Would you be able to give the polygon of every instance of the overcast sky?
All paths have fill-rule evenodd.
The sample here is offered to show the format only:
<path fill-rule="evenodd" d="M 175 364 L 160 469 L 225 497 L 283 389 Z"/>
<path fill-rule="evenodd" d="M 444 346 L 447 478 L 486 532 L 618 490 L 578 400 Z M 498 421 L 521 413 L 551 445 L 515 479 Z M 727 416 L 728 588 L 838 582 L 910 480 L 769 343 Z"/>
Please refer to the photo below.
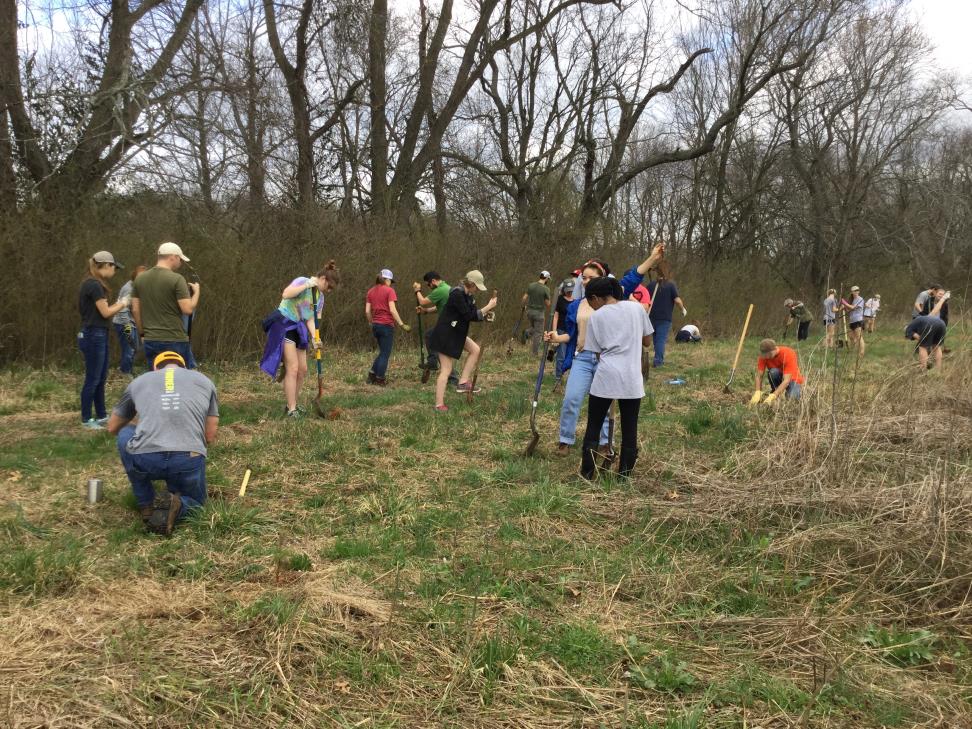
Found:
<path fill-rule="evenodd" d="M 969 34 L 972 27 L 972 3 L 968 0 L 913 0 L 913 6 L 933 44 L 937 47 L 936 55 L 940 65 L 963 79 L 972 79 L 972 39 Z"/>

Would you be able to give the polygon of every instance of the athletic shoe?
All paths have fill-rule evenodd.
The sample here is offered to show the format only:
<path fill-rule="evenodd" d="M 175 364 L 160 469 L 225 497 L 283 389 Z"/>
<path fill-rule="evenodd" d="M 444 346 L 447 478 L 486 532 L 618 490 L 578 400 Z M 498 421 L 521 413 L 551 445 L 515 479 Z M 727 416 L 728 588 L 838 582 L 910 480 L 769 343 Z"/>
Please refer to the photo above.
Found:
<path fill-rule="evenodd" d="M 103 424 L 97 420 L 93 418 L 82 422 L 82 427 L 87 429 L 96 430 L 104 430 L 105 428 Z"/>
<path fill-rule="evenodd" d="M 449 410 L 448 406 L 444 405 L 438 405 L 434 407 L 434 409 L 437 413 L 445 413 L 449 411 Z"/>
<path fill-rule="evenodd" d="M 299 409 L 295 408 L 294 410 L 290 410 L 286 412 L 286 416 L 285 417 L 293 419 L 299 419 L 303 416 Z"/>
<path fill-rule="evenodd" d="M 471 384 L 467 382 L 465 383 L 461 383 L 456 386 L 456 393 L 467 393 L 471 390 L 473 394 L 481 393 L 481 388 L 477 385 L 474 389 Z"/>
<path fill-rule="evenodd" d="M 297 405 L 295 409 L 298 413 L 302 416 L 307 414 L 307 411 L 299 405 Z"/>
<path fill-rule="evenodd" d="M 109 418 L 110 417 L 106 416 L 102 418 L 97 418 L 97 423 L 98 423 L 104 427 L 108 425 Z"/>
<path fill-rule="evenodd" d="M 459 382 L 458 377 L 454 376 L 456 375 L 451 375 L 448 379 L 448 386 L 452 386 L 454 387 L 459 385 Z"/>

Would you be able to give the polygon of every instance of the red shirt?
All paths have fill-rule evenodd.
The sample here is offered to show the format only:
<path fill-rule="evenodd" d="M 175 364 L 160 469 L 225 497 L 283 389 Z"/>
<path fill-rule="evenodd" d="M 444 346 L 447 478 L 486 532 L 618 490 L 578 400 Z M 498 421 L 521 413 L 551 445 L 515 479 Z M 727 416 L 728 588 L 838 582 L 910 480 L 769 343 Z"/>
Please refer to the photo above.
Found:
<path fill-rule="evenodd" d="M 376 285 L 367 291 L 366 300 L 371 306 L 372 318 L 372 324 L 395 326 L 395 322 L 390 309 L 390 303 L 397 301 L 397 295 L 395 291 L 391 286 L 381 285 Z"/>
<path fill-rule="evenodd" d="M 647 312 L 651 307 L 651 296 L 649 291 L 643 284 L 639 284 L 634 290 L 629 298 L 632 300 L 642 304 Z"/>
<path fill-rule="evenodd" d="M 803 385 L 804 381 L 799 369 L 796 351 L 791 348 L 779 345 L 776 357 L 770 358 L 758 357 L 757 368 L 760 373 L 764 372 L 768 368 L 781 370 L 784 376 L 790 374 L 793 382 Z"/>

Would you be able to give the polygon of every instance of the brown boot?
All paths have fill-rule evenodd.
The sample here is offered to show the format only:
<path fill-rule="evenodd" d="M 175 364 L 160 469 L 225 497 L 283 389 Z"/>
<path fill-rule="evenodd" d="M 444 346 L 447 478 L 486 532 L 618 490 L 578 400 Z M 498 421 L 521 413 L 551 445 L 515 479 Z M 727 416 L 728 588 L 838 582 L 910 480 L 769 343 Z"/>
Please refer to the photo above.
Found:
<path fill-rule="evenodd" d="M 569 455 L 570 449 L 570 445 L 565 443 L 559 443 L 556 451 L 556 455 L 562 457 Z"/>
<path fill-rule="evenodd" d="M 139 508 L 140 513 L 143 523 L 147 523 L 152 516 L 154 511 L 153 504 L 148 506 Z"/>
<path fill-rule="evenodd" d="M 165 532 L 167 536 L 171 535 L 174 529 L 175 523 L 181 510 L 181 497 L 177 494 L 173 493 L 171 495 Z"/>

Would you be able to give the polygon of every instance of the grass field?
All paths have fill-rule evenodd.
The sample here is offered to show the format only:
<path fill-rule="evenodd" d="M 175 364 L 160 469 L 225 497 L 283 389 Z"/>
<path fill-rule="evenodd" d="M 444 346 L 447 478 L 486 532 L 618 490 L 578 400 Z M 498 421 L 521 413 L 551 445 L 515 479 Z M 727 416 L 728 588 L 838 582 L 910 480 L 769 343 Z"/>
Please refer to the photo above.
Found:
<path fill-rule="evenodd" d="M 944 372 L 919 375 L 896 328 L 878 337 L 863 361 L 842 355 L 836 377 L 819 350 L 801 352 L 810 380 L 804 401 L 769 411 L 747 411 L 756 339 L 750 340 L 731 395 L 722 394 L 734 343 L 672 348 L 666 368 L 652 372 L 641 418 L 641 459 L 631 482 L 582 483 L 575 475 L 580 457 L 555 457 L 559 401 L 546 383 L 539 422 L 544 438 L 535 458 L 523 459 L 535 362 L 522 351 L 508 361 L 498 346 L 488 349 L 480 381 L 485 389 L 472 406 L 452 393 L 448 415 L 433 414 L 431 385 L 420 386 L 416 352 L 399 348 L 385 390 L 363 384 L 370 355 L 326 353 L 326 406 L 334 419 L 283 420 L 280 387 L 259 376 L 255 366 L 202 366 L 221 391 L 221 429 L 209 465 L 210 502 L 169 540 L 143 532 L 110 436 L 81 430 L 76 411 L 79 372 L 8 369 L 0 387 L 0 667 L 2 715 L 10 726 L 489 727 L 972 727 L 972 470 L 972 366 L 967 337 L 954 336 Z M 105 480 L 105 500 L 93 507 L 84 501 L 89 476 Z M 254 472 L 244 499 L 236 494 L 246 468 Z M 124 387 L 112 376 L 110 403 Z M 664 383 L 678 374 L 686 385 Z"/>

